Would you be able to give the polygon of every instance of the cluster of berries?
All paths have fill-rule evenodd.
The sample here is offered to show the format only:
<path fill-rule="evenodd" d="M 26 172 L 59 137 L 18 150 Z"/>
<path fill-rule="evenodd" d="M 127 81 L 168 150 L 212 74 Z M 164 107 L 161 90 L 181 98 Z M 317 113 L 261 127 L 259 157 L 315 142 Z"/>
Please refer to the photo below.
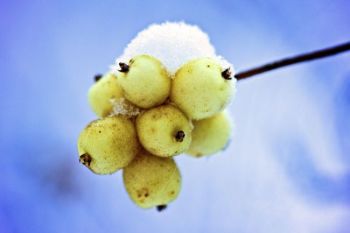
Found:
<path fill-rule="evenodd" d="M 223 69 L 214 59 L 208 58 L 196 59 L 185 63 L 172 77 L 160 61 L 154 57 L 147 55 L 138 55 L 126 63 L 119 63 L 120 68 L 117 74 L 110 73 L 96 77 L 96 82 L 89 90 L 89 102 L 93 110 L 100 118 L 90 123 L 81 133 L 78 141 L 79 161 L 96 174 L 111 174 L 123 168 L 123 179 L 125 187 L 131 199 L 140 207 L 147 208 L 166 205 L 178 196 L 181 186 L 181 177 L 178 167 L 172 157 L 183 153 L 198 157 L 213 154 L 223 149 L 230 139 L 230 122 L 228 116 L 223 110 L 227 105 L 234 89 L 235 82 L 229 69 Z"/>

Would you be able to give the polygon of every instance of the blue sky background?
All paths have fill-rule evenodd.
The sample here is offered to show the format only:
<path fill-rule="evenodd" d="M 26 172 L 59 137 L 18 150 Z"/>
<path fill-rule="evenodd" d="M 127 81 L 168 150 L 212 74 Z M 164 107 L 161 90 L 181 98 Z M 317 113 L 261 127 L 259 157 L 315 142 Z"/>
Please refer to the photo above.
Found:
<path fill-rule="evenodd" d="M 214 232 L 267 233 L 292 232 L 343 233 L 350 232 L 350 95 L 350 53 L 268 73 L 239 83 L 237 96 L 230 109 L 236 125 L 231 145 L 225 152 L 209 158 L 199 160 L 183 156 L 176 157 L 183 176 L 183 188 L 179 197 L 165 212 L 138 209 L 129 199 L 123 187 L 120 173 L 109 176 L 95 176 L 77 162 L 76 137 L 86 124 L 95 118 L 88 105 L 86 96 L 94 74 L 105 71 L 136 33 L 152 23 L 183 20 L 199 26 L 208 33 L 217 51 L 233 63 L 238 71 L 285 56 L 333 45 L 350 40 L 350 2 L 345 0 L 280 1 L 276 0 L 226 1 L 92 1 L 48 1 L 0 0 L 0 156 L 1 160 L 0 179 L 0 233 L 72 232 L 76 233 L 105 232 Z"/>

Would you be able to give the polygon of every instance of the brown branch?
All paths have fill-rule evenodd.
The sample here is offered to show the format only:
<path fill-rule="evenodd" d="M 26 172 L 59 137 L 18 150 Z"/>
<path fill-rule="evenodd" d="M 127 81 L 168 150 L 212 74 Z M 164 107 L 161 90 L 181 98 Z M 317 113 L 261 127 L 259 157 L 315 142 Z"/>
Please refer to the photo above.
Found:
<path fill-rule="evenodd" d="M 336 46 L 315 51 L 283 59 L 276 61 L 244 71 L 236 74 L 235 77 L 237 80 L 241 80 L 247 78 L 272 70 L 291 65 L 307 61 L 312 61 L 310 60 L 318 59 L 333 55 L 350 50 L 350 42 L 345 42 L 347 43 L 341 44 Z"/>

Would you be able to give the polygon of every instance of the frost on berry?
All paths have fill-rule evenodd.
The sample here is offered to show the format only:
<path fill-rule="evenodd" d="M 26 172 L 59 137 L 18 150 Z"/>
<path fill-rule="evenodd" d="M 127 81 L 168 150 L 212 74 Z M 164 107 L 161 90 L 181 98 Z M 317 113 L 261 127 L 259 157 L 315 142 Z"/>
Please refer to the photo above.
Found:
<path fill-rule="evenodd" d="M 121 115 L 129 117 L 134 117 L 140 114 L 141 112 L 141 110 L 127 101 L 125 98 L 121 98 L 117 99 L 111 98 L 110 101 L 113 107 L 113 109 L 111 115 L 112 116 Z"/>

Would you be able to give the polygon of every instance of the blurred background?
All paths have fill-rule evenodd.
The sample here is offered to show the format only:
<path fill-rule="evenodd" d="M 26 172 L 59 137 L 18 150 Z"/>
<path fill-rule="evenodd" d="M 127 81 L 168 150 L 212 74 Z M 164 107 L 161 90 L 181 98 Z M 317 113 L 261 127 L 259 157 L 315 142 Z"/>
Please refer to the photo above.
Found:
<path fill-rule="evenodd" d="M 1 159 L 0 180 L 0 233 L 29 233 L 158 232 L 174 232 L 306 233 L 345 233 L 350 231 L 350 53 L 270 72 L 238 83 L 238 94 L 229 109 L 235 120 L 232 142 L 225 151 L 209 158 L 199 159 L 183 156 L 176 157 L 182 173 L 183 185 L 179 198 L 160 213 L 153 209 L 143 210 L 133 204 L 124 190 L 120 172 L 110 176 L 96 176 L 78 163 L 76 141 L 79 133 L 88 122 L 96 118 L 87 104 L 87 90 L 93 83 L 93 75 L 104 72 L 135 35 L 150 24 L 168 21 L 183 21 L 197 25 L 207 32 L 218 52 L 232 62 L 238 71 L 286 56 L 334 45 L 350 40 L 350 3 L 346 0 L 279 1 L 275 0 L 223 1 L 210 0 L 202 1 L 88 1 L 0 0 L 0 155 Z"/>

